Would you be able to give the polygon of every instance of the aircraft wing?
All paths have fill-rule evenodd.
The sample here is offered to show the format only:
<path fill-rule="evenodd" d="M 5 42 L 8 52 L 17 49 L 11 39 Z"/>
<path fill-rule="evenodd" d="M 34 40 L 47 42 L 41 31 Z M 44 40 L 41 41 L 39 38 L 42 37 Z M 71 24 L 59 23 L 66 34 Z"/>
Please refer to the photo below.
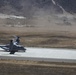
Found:
<path fill-rule="evenodd" d="M 6 51 L 9 51 L 9 45 L 0 45 L 0 51 L 4 51 L 2 50 Z"/>
<path fill-rule="evenodd" d="M 12 48 L 15 50 L 19 52 L 20 51 L 26 52 L 24 51 L 27 49 L 24 49 L 26 48 L 20 45 L 16 45 Z"/>
<path fill-rule="evenodd" d="M 26 48 L 20 45 L 14 45 L 13 47 L 13 51 L 18 52 L 25 52 L 26 49 L 24 49 Z M 5 45 L 0 45 L 0 51 L 12 52 L 10 51 L 9 50 L 9 44 Z"/>

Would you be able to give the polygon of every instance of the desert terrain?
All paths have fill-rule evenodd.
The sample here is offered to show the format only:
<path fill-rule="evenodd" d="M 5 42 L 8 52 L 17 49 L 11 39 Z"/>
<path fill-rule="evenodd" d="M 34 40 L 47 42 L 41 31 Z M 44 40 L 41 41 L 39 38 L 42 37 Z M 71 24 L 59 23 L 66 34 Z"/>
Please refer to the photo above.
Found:
<path fill-rule="evenodd" d="M 3 44 L 8 44 L 10 40 L 14 38 L 15 35 L 20 36 L 21 45 L 25 46 L 26 47 L 37 47 L 54 48 L 71 48 L 75 49 L 76 47 L 76 30 L 75 19 L 74 17 L 71 21 L 71 18 L 67 20 L 66 21 L 65 23 L 64 17 L 59 17 L 59 18 L 55 16 L 56 17 L 44 17 L 40 18 L 42 17 L 35 18 L 30 21 L 30 20 L 26 22 L 26 18 L 25 20 L 25 24 L 24 21 L 20 20 L 17 19 L 17 21 L 9 18 L 8 20 L 6 19 L 2 19 L 1 17 L 0 26 L 0 42 L 1 46 Z M 30 60 L 25 61 L 21 60 L 22 61 L 17 60 L 13 60 L 1 59 L 0 62 L 0 75 L 9 75 L 7 74 L 14 75 L 51 75 L 49 74 L 56 75 L 75 75 L 76 73 L 76 63 L 68 63 L 60 62 L 62 63 L 54 62 L 46 62 L 40 61 L 42 62 L 36 61 L 28 61 Z M 14 22 L 15 21 L 17 22 Z M 17 24 L 14 24 L 15 23 Z"/>
<path fill-rule="evenodd" d="M 0 0 L 0 45 L 8 44 L 9 43 L 11 39 L 13 39 L 15 35 L 20 37 L 21 44 L 20 42 L 20 44 L 26 47 L 36 47 L 53 48 L 67 48 L 76 49 L 76 1 L 74 0 L 39 0 Z M 49 62 L 37 61 L 33 61 L 25 60 L 27 61 L 19 60 L 21 61 L 17 60 L 0 59 L 0 75 L 75 75 L 76 73 L 76 63 L 69 63 L 59 62 L 61 63 L 55 62 Z"/>
<path fill-rule="evenodd" d="M 63 63 L 50 62 L 46 62 L 40 61 L 42 62 L 32 61 L 28 61 L 30 60 L 24 61 L 22 61 L 18 60 L 20 61 L 16 60 L 7 60 L 1 59 L 0 62 L 0 75 L 10 75 L 8 74 L 13 75 L 52 75 L 50 74 L 55 75 L 75 75 L 76 73 L 76 63 L 64 63 L 62 62 Z"/>
<path fill-rule="evenodd" d="M 61 15 L 49 16 L 44 16 L 40 17 L 38 16 L 37 18 L 37 16 L 32 19 L 33 20 L 28 20 L 28 22 L 25 18 L 23 22 L 22 19 L 10 19 L 9 17 L 8 21 L 5 17 L 4 20 L 2 17 L 0 20 L 1 20 L 0 23 L 0 43 L 3 44 L 7 44 L 11 38 L 12 40 L 14 36 L 14 35 L 19 36 L 20 36 L 21 44 L 25 45 L 23 46 L 38 47 L 51 47 L 49 48 L 53 47 L 56 48 L 54 47 L 59 48 L 76 48 L 76 24 L 75 26 L 76 21 L 74 20 L 76 20 L 74 15 L 71 15 L 67 14 L 65 18 L 65 15 Z M 25 20 L 25 24 L 24 22 Z"/>

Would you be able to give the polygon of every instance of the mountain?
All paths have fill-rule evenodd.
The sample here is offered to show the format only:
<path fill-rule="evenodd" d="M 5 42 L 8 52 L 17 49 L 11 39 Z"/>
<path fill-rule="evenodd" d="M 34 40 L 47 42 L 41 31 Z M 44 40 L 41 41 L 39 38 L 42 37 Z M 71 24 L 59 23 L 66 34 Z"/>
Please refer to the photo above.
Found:
<path fill-rule="evenodd" d="M 0 0 L 0 13 L 13 14 L 17 15 L 30 16 L 34 14 L 34 13 L 40 11 L 38 10 L 48 11 L 50 13 L 63 13 L 62 7 L 65 11 L 66 11 L 70 13 L 76 13 L 76 0 Z M 55 3 L 57 4 L 54 4 Z"/>
<path fill-rule="evenodd" d="M 36 24 L 41 25 L 46 25 L 44 26 L 48 25 L 52 25 L 50 24 L 57 25 L 69 25 L 76 24 L 76 23 L 71 22 L 73 21 L 76 22 L 76 15 L 75 17 L 76 9 L 76 0 L 0 0 L 0 24 L 5 25 L 26 25 L 24 26 L 31 25 L 38 25 Z M 24 17 L 24 19 L 20 19 L 20 17 Z M 4 18 L 6 19 L 3 19 Z"/>
<path fill-rule="evenodd" d="M 54 0 L 57 2 L 68 12 L 72 13 L 76 13 L 76 0 Z"/>

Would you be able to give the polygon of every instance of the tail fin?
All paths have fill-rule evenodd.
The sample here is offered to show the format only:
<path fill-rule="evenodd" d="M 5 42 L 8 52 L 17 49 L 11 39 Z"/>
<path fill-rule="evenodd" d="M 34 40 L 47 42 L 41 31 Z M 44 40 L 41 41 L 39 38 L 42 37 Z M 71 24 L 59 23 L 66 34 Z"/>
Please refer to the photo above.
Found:
<path fill-rule="evenodd" d="M 16 52 L 12 49 L 14 49 L 13 40 L 10 40 L 10 43 L 9 48 L 10 54 L 14 54 Z"/>
<path fill-rule="evenodd" d="M 13 42 L 15 45 L 19 45 L 20 41 L 20 37 L 16 36 L 15 35 L 15 40 L 14 38 Z"/>

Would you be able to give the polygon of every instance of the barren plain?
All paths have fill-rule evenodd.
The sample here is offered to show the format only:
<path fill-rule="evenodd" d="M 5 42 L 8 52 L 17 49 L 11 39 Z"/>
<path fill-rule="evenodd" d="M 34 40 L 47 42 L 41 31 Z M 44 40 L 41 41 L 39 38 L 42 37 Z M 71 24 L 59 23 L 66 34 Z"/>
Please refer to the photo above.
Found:
<path fill-rule="evenodd" d="M 0 60 L 0 75 L 75 75 L 76 73 L 76 64 L 74 63 L 62 63 L 64 62 L 61 63 L 49 62 L 45 62 L 41 61 L 43 62 L 30 61 L 26 60 L 28 61 L 24 61 L 12 60 L 2 60 L 4 59 Z"/>
<path fill-rule="evenodd" d="M 7 19 L 8 20 L 3 19 L 0 19 L 0 44 L 8 44 L 11 39 L 16 35 L 16 36 L 20 36 L 21 44 L 22 45 L 26 47 L 26 46 L 29 47 L 43 47 L 48 48 L 46 47 L 51 48 L 76 48 L 76 24 L 75 26 L 76 22 L 76 18 L 71 19 L 69 16 L 69 19 L 66 15 L 66 17 L 58 18 L 57 16 L 53 17 L 52 18 L 48 16 L 49 17 L 44 16 L 46 17 L 40 17 L 31 21 L 29 19 L 29 21 L 24 23 L 24 22 L 23 20 L 24 26 L 20 24 L 23 24 L 21 23 L 22 21 L 20 23 L 20 20 L 16 22 L 16 18 L 15 20 Z M 46 62 L 27 61 L 8 60 L 2 60 L 4 59 L 0 60 L 0 75 L 10 75 L 8 74 L 13 75 L 75 75 L 76 73 L 76 64 L 74 63 L 65 63 L 61 62 L 63 63 Z M 18 23 L 20 25 L 15 25 L 14 22 Z M 13 25 L 12 23 L 13 21 Z"/>

